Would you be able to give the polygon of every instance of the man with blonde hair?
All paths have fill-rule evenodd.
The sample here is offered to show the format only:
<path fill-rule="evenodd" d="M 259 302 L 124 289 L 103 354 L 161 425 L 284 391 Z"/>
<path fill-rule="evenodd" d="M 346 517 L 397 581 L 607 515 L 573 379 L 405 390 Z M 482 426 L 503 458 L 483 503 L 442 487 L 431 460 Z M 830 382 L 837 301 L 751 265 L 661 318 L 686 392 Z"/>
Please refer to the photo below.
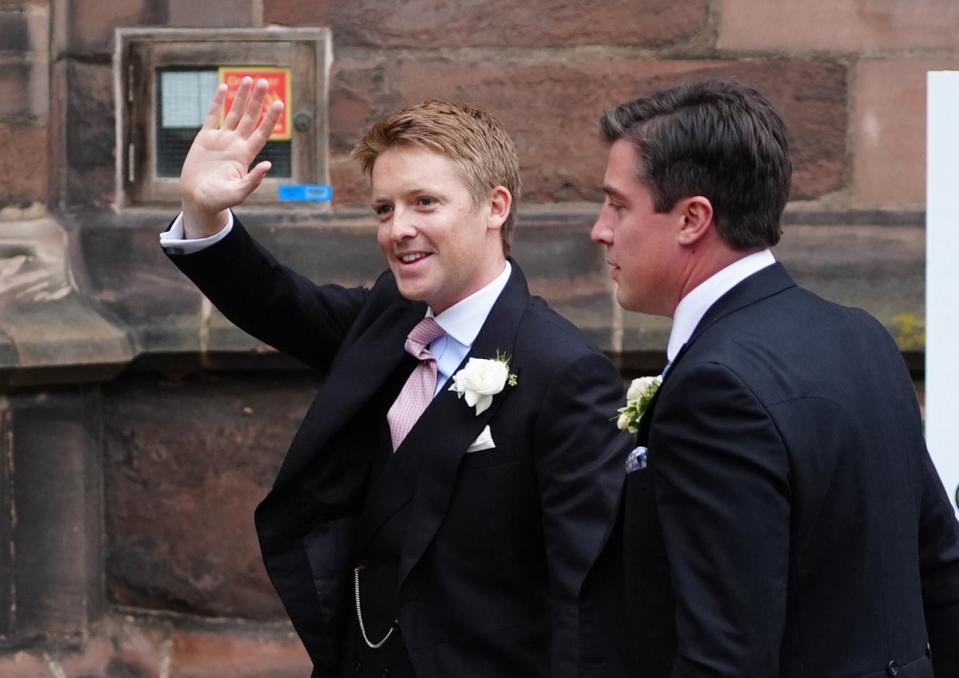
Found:
<path fill-rule="evenodd" d="M 599 600 L 581 601 L 582 580 L 599 555 L 621 489 L 625 439 L 610 426 L 609 417 L 621 403 L 622 385 L 616 369 L 578 330 L 529 293 L 519 265 L 508 257 L 519 188 L 518 164 L 512 140 L 494 118 L 474 108 L 434 101 L 414 106 L 376 123 L 353 153 L 370 177 L 379 244 L 390 268 L 367 290 L 315 284 L 279 264 L 252 239 L 229 209 L 243 201 L 264 178 L 270 163 L 249 167 L 270 134 L 283 106 L 276 102 L 258 125 L 266 85 L 246 80 L 222 125 L 217 126 L 226 91 L 221 87 L 181 170 L 183 213 L 160 239 L 173 260 L 236 325 L 328 375 L 292 444 L 273 487 L 255 515 L 267 571 L 313 661 L 314 676 L 545 677 L 622 675 L 617 649 L 592 623 L 614 616 Z"/>

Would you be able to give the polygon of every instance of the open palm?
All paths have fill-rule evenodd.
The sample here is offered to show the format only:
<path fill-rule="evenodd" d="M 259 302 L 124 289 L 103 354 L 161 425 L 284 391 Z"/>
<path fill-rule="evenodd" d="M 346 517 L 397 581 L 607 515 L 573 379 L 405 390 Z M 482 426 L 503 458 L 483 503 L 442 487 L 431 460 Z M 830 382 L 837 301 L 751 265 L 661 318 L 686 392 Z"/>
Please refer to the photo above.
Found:
<path fill-rule="evenodd" d="M 261 122 L 257 124 L 263 107 L 267 86 L 266 80 L 258 80 L 255 85 L 250 78 L 244 78 L 231 108 L 220 127 L 219 122 L 227 93 L 227 85 L 221 85 L 216 92 L 201 129 L 196 136 L 183 164 L 180 177 L 180 191 L 185 211 L 197 216 L 202 223 L 208 218 L 243 202 L 260 184 L 272 165 L 266 160 L 251 168 L 251 163 L 267 142 L 283 109 L 283 102 L 277 101 L 272 104 Z"/>

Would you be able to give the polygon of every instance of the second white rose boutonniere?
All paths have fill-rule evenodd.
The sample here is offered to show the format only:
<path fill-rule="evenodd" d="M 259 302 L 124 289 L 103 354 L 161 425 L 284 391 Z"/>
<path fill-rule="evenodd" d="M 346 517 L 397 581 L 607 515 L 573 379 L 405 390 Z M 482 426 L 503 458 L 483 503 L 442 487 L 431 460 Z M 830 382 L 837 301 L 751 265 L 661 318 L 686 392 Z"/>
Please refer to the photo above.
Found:
<path fill-rule="evenodd" d="M 491 405 L 493 397 L 503 391 L 506 385 L 516 386 L 518 382 L 516 374 L 510 373 L 509 368 L 510 356 L 497 352 L 496 358 L 488 359 L 470 358 L 465 366 L 452 376 L 453 384 L 448 389 L 457 393 L 460 398 L 464 397 L 468 406 L 476 408 L 476 415 L 480 415 Z"/>
<path fill-rule="evenodd" d="M 638 432 L 640 420 L 660 386 L 662 382 L 662 375 L 653 377 L 643 377 L 633 380 L 627 392 L 627 399 L 626 406 L 618 409 L 617 426 L 619 430 L 634 433 Z"/>

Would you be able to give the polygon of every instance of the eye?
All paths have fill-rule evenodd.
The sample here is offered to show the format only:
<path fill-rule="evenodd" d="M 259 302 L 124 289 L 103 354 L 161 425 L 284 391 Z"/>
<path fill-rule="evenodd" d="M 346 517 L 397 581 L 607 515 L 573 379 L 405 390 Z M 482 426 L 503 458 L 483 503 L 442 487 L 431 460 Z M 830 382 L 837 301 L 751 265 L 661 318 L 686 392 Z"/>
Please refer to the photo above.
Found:
<path fill-rule="evenodd" d="M 438 201 L 434 197 L 428 196 L 419 196 L 416 200 L 416 205 L 419 207 L 431 207 L 436 205 Z"/>
<path fill-rule="evenodd" d="M 378 204 L 373 206 L 373 210 L 376 216 L 382 219 L 389 217 L 393 210 L 393 206 L 389 204 Z"/>

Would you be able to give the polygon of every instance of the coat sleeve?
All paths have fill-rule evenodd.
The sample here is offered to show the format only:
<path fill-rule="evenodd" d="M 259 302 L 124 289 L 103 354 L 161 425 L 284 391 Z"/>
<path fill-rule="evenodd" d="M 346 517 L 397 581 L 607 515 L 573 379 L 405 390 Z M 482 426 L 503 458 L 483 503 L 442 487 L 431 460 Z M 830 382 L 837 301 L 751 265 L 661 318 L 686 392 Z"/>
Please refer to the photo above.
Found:
<path fill-rule="evenodd" d="M 548 388 L 537 419 L 535 458 L 550 579 L 552 618 L 550 675 L 555 678 L 576 676 L 579 664 L 584 660 L 583 635 L 578 607 L 580 592 L 587 572 L 596 560 L 613 520 L 624 477 L 624 464 L 630 437 L 619 433 L 612 418 L 623 401 L 622 379 L 614 366 L 600 353 L 592 352 L 557 370 Z"/>
<path fill-rule="evenodd" d="M 233 229 L 223 240 L 199 252 L 181 255 L 167 254 L 173 262 L 229 320 L 251 335 L 317 369 L 326 369 L 368 297 L 369 291 L 362 288 L 347 289 L 336 285 L 318 285 L 277 262 L 267 251 L 254 241 L 236 218 Z"/>
<path fill-rule="evenodd" d="M 687 368 L 670 376 L 657 403 L 649 441 L 649 469 L 654 473 L 656 500 L 675 605 L 677 652 L 672 674 L 674 678 L 698 676 L 779 676 L 779 654 L 785 626 L 790 529 L 789 475 L 786 448 L 769 413 L 736 374 L 720 364 L 708 363 Z"/>

